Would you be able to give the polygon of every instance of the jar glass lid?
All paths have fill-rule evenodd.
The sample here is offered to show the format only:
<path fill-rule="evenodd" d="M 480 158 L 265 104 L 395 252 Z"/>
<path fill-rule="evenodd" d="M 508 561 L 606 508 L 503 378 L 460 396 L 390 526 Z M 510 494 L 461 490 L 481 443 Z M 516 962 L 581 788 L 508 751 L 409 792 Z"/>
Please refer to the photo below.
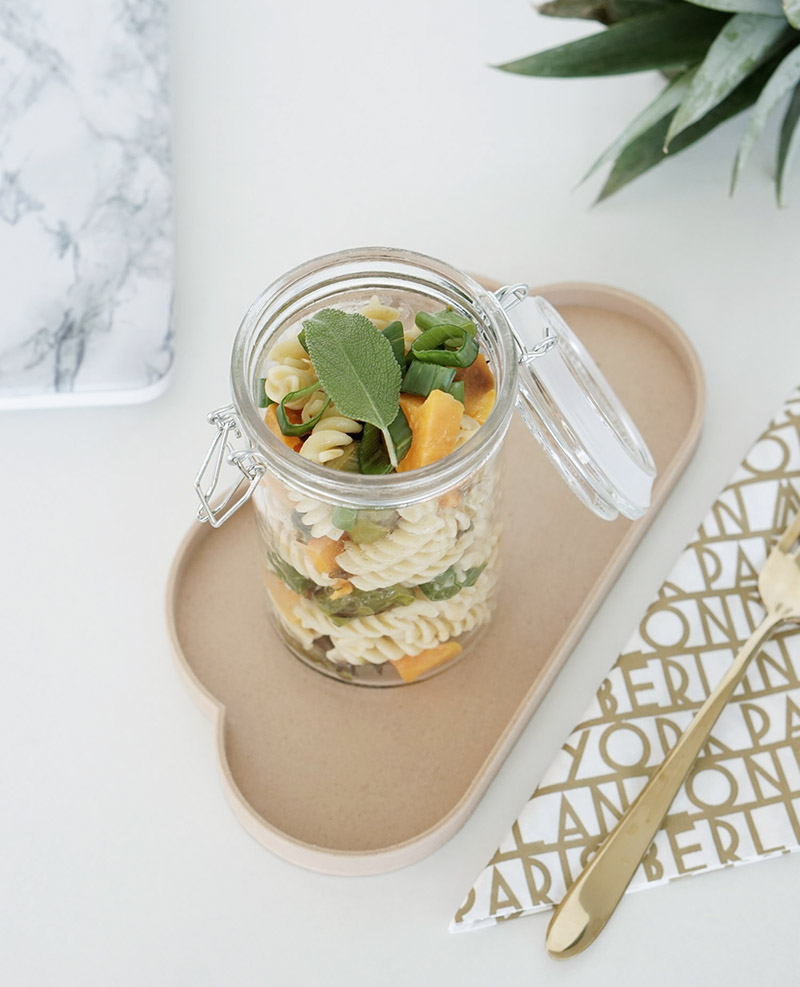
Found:
<path fill-rule="evenodd" d="M 567 484 L 585 505 L 603 518 L 612 519 L 620 514 L 635 520 L 648 509 L 656 470 L 652 455 L 632 420 L 588 352 L 553 306 L 542 297 L 528 297 L 525 284 L 501 289 L 496 295 L 505 311 L 518 348 L 519 368 L 516 408 Z"/>

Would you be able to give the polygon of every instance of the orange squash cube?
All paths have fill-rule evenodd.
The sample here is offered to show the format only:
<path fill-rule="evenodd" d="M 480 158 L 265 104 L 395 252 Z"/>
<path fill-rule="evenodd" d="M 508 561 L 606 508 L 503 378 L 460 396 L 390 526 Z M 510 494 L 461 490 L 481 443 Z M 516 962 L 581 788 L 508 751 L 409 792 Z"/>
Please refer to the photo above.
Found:
<path fill-rule="evenodd" d="M 330 573 L 337 569 L 336 558 L 345 546 L 342 539 L 336 541 L 324 536 L 310 539 L 306 547 L 307 554 L 311 562 L 319 573 Z"/>
<path fill-rule="evenodd" d="M 419 468 L 437 461 L 452 452 L 455 448 L 464 407 L 459 401 L 450 394 L 437 389 L 430 392 L 409 422 L 413 437 L 410 449 L 398 466 L 398 472 Z"/>
<path fill-rule="evenodd" d="M 405 682 L 412 682 L 425 673 L 454 658 L 462 651 L 461 645 L 454 641 L 449 641 L 414 655 L 405 655 L 391 662 Z"/>
<path fill-rule="evenodd" d="M 264 574 L 264 579 L 270 596 L 274 605 L 287 620 L 299 626 L 299 621 L 294 612 L 295 608 L 302 598 L 289 587 L 274 573 L 268 570 Z"/>
<path fill-rule="evenodd" d="M 424 396 L 407 393 L 401 393 L 399 399 L 401 407 L 409 424 L 413 429 L 413 421 L 425 400 Z"/>
<path fill-rule="evenodd" d="M 265 423 L 270 430 L 285 444 L 294 451 L 298 452 L 302 445 L 302 439 L 298 436 L 287 436 L 282 433 L 276 417 L 276 405 L 273 404 L 268 406 L 265 413 Z"/>
<path fill-rule="evenodd" d="M 455 379 L 464 381 L 465 389 L 465 413 L 483 425 L 494 404 L 496 395 L 494 376 L 482 353 L 479 353 L 472 365 L 457 371 Z"/>

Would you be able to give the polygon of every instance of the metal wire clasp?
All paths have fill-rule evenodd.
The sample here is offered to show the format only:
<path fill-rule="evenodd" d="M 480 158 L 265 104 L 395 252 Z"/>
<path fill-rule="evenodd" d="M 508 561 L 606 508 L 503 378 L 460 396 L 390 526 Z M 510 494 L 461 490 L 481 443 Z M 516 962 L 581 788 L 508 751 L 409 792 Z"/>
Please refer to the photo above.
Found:
<path fill-rule="evenodd" d="M 219 527 L 248 501 L 266 469 L 263 458 L 252 448 L 235 449 L 231 439 L 241 439 L 241 433 L 233 405 L 228 405 L 211 412 L 207 417 L 210 424 L 214 425 L 217 431 L 195 480 L 194 486 L 201 503 L 197 513 L 198 521 L 210 523 L 213 528 Z M 212 505 L 211 500 L 219 482 L 222 469 L 225 462 L 239 469 L 242 475 L 217 504 Z M 248 485 L 241 493 L 244 484 Z"/>
<path fill-rule="evenodd" d="M 548 324 L 544 323 L 542 327 L 542 339 L 533 345 L 524 339 L 513 319 L 509 319 L 510 328 L 519 352 L 519 364 L 527 365 L 549 352 L 559 342 Z M 495 293 L 495 297 L 506 314 L 525 300 L 529 294 L 529 286 L 523 283 L 501 287 Z"/>

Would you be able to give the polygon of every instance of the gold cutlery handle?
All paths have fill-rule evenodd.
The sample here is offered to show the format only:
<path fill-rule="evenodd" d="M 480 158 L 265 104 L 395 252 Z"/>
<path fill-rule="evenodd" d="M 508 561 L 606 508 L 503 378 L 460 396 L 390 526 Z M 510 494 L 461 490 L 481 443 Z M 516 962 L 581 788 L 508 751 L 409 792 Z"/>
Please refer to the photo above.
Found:
<path fill-rule="evenodd" d="M 565 958 L 580 952 L 593 942 L 607 923 L 654 838 L 661 823 L 721 712 L 742 678 L 749 661 L 784 617 L 781 613 L 769 613 L 744 645 L 727 671 L 635 801 L 627 810 L 557 907 L 549 925 L 546 938 L 546 947 L 553 957 Z"/>

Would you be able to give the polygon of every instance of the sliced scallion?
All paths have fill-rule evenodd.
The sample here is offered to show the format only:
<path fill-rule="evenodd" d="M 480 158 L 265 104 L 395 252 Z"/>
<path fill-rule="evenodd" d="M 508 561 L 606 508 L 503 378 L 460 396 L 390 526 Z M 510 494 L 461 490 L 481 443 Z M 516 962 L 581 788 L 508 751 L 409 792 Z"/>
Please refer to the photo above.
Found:
<path fill-rule="evenodd" d="M 416 325 L 424 331 L 440 325 L 456 326 L 465 330 L 471 335 L 475 335 L 477 331 L 476 325 L 468 318 L 452 309 L 445 309 L 436 313 L 418 312 L 415 318 Z"/>
<path fill-rule="evenodd" d="M 411 345 L 411 355 L 421 362 L 453 367 L 466 367 L 471 365 L 477 357 L 479 348 L 477 338 L 462 327 L 442 324 L 434 326 L 423 332 Z M 457 348 L 447 348 L 453 345 Z"/>
<path fill-rule="evenodd" d="M 350 531 L 356 523 L 358 518 L 358 511 L 353 508 L 337 506 L 332 513 L 331 519 L 334 526 L 344 531 Z"/>
<path fill-rule="evenodd" d="M 267 378 L 259 378 L 257 391 L 258 403 L 258 408 L 265 408 L 274 403 L 268 396 L 266 392 L 266 386 Z"/>
<path fill-rule="evenodd" d="M 465 382 L 462 380 L 455 381 L 455 379 L 448 389 L 449 393 L 463 404 L 465 404 Z"/>
<path fill-rule="evenodd" d="M 455 378 L 456 368 L 443 366 L 432 363 L 424 363 L 417 360 L 411 359 L 402 384 L 401 391 L 426 397 L 435 389 L 448 391 Z"/>
<path fill-rule="evenodd" d="M 380 428 L 365 422 L 363 429 L 359 452 L 359 463 L 361 474 L 381 475 L 391 472 L 394 468 Z M 397 462 L 401 461 L 410 448 L 413 436 L 403 410 L 399 409 L 398 414 L 388 428 L 389 437 L 393 444 Z"/>
<path fill-rule="evenodd" d="M 296 593 L 302 594 L 308 589 L 315 585 L 312 580 L 304 576 L 278 555 L 270 552 L 268 556 L 271 565 L 274 571 L 279 578 Z"/>
<path fill-rule="evenodd" d="M 384 526 L 368 518 L 359 518 L 350 531 L 349 534 L 351 541 L 357 544 L 371 544 L 385 537 L 388 533 L 388 529 Z"/>
<path fill-rule="evenodd" d="M 405 369 L 406 359 L 403 324 L 399 321 L 395 320 L 385 327 L 381 332 L 390 342 L 395 358 L 401 369 Z"/>
<path fill-rule="evenodd" d="M 431 581 L 420 585 L 419 588 L 426 597 L 433 601 L 441 601 L 450 599 L 464 588 L 474 586 L 487 564 L 487 563 L 465 570 L 461 579 L 453 566 L 440 573 Z"/>
<path fill-rule="evenodd" d="M 278 405 L 276 412 L 276 419 L 283 435 L 300 436 L 309 433 L 319 421 L 332 400 L 328 398 L 319 413 L 307 421 L 296 424 L 291 423 L 287 415 L 285 407 L 286 403 L 297 400 L 302 397 L 310 396 L 314 391 L 322 389 L 317 381 L 306 387 L 287 394 Z"/>
<path fill-rule="evenodd" d="M 340 455 L 326 462 L 326 466 L 341 472 L 360 473 L 358 453 L 360 442 L 354 441 L 344 447 Z"/>

